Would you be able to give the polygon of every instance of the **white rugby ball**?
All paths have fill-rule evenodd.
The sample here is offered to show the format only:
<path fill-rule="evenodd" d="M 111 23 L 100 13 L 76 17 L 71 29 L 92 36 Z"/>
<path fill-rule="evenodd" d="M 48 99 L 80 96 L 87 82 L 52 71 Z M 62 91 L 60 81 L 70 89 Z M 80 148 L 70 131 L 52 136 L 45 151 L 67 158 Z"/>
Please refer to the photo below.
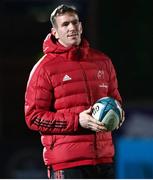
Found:
<path fill-rule="evenodd" d="M 100 99 L 93 105 L 92 117 L 93 116 L 96 120 L 100 120 L 98 121 L 103 122 L 104 126 L 106 127 L 108 131 L 112 131 L 116 129 L 119 124 L 121 117 L 121 115 L 119 105 L 116 100 L 111 97 L 105 97 Z"/>

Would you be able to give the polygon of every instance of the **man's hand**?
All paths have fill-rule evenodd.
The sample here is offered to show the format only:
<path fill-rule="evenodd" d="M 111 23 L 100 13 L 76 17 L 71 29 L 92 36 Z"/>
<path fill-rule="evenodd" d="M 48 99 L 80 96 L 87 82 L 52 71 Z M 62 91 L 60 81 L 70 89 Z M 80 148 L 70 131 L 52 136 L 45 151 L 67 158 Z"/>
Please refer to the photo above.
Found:
<path fill-rule="evenodd" d="M 80 125 L 84 128 L 89 129 L 96 132 L 103 131 L 107 131 L 106 127 L 103 126 L 105 125 L 101 122 L 95 119 L 90 115 L 92 110 L 91 106 L 90 108 L 84 111 L 79 114 L 79 121 Z"/>
<path fill-rule="evenodd" d="M 121 116 L 119 124 L 116 129 L 119 129 L 122 125 L 125 119 L 125 113 L 121 106 L 121 105 L 116 99 L 117 106 L 120 112 Z"/>
<path fill-rule="evenodd" d="M 122 110 L 121 113 L 121 117 L 118 127 L 115 129 L 119 129 L 122 125 L 125 119 L 125 113 L 123 109 L 120 110 Z"/>

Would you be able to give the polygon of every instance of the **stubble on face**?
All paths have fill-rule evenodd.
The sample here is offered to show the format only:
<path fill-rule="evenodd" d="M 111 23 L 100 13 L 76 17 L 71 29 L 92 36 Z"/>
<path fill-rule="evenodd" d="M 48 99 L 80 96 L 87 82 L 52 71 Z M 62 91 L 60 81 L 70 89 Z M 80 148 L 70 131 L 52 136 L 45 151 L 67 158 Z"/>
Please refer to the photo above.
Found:
<path fill-rule="evenodd" d="M 56 23 L 54 29 L 54 34 L 56 38 L 63 46 L 67 47 L 75 45 L 79 45 L 81 41 L 82 27 L 81 23 L 77 15 L 73 13 L 65 13 L 64 15 L 60 15 L 56 17 Z"/>

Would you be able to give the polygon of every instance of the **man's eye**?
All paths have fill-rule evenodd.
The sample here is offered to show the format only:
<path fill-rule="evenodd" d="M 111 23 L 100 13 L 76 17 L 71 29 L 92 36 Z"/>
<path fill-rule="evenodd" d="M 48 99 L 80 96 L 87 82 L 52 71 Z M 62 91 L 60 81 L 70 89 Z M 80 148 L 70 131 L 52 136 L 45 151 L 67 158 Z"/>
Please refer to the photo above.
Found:
<path fill-rule="evenodd" d="M 70 23 L 67 22 L 63 23 L 63 26 L 68 26 L 69 24 Z"/>
<path fill-rule="evenodd" d="M 72 22 L 74 26 L 75 25 L 78 24 L 78 20 L 76 20 Z"/>

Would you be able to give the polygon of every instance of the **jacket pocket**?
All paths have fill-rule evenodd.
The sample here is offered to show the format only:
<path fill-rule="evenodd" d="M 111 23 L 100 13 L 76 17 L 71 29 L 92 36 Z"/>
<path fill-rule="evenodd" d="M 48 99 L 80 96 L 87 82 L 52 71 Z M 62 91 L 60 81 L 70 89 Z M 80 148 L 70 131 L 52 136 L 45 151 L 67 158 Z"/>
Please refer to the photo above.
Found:
<path fill-rule="evenodd" d="M 42 135 L 41 138 L 42 145 L 45 147 L 50 147 L 50 149 L 53 149 L 56 139 L 56 135 Z"/>

